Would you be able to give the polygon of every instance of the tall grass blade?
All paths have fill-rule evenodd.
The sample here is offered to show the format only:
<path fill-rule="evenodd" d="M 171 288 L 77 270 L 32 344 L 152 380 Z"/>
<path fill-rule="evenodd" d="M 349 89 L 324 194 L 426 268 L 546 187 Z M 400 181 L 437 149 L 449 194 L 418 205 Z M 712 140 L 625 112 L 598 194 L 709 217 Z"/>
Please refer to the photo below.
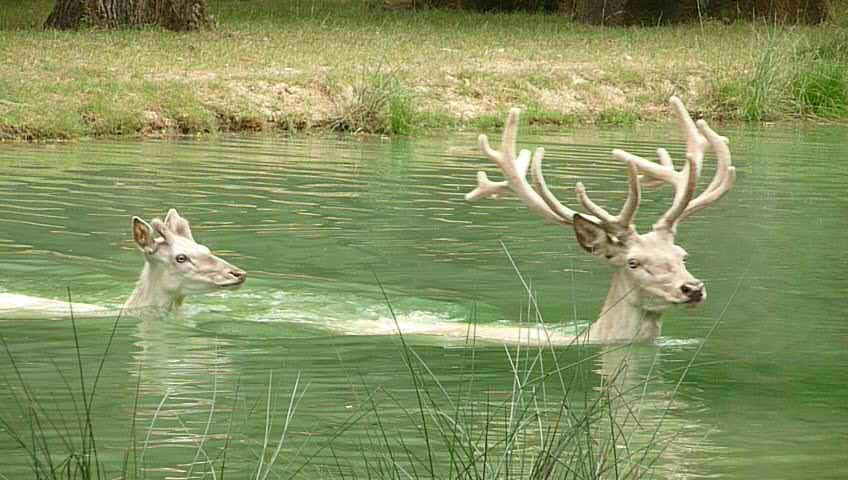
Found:
<path fill-rule="evenodd" d="M 412 377 L 419 408 L 420 415 L 425 438 L 429 468 L 429 474 L 434 476 L 435 474 L 431 443 L 429 438 L 428 423 L 426 419 L 420 388 L 419 378 L 416 373 L 409 355 L 411 349 L 407 344 L 392 306 L 387 294 L 375 271 L 374 277 L 380 289 L 396 327 L 400 339 L 402 344 L 404 360 Z"/>

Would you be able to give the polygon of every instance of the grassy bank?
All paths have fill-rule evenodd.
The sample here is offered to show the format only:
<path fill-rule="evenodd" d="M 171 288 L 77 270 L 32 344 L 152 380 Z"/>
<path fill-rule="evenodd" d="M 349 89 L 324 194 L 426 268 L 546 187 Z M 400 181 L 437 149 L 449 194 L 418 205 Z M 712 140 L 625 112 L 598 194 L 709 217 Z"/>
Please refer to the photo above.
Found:
<path fill-rule="evenodd" d="M 290 2 L 213 0 L 209 4 L 219 24 L 215 31 L 181 34 L 155 30 L 54 32 L 38 28 L 51 9 L 51 0 L 6 4 L 0 11 L 0 139 L 60 139 L 107 135 L 203 134 L 224 131 L 273 131 L 315 128 L 390 134 L 412 134 L 436 128 L 484 127 L 499 123 L 502 112 L 514 104 L 526 109 L 525 120 L 539 125 L 590 122 L 621 124 L 666 118 L 665 100 L 673 93 L 683 97 L 691 109 L 711 118 L 752 121 L 774 121 L 797 118 L 848 119 L 848 22 L 841 12 L 831 25 L 815 27 L 778 27 L 760 24 L 713 24 L 642 28 L 605 29 L 574 24 L 559 16 L 528 14 L 485 14 L 453 11 L 385 9 L 381 2 L 295 0 Z"/>

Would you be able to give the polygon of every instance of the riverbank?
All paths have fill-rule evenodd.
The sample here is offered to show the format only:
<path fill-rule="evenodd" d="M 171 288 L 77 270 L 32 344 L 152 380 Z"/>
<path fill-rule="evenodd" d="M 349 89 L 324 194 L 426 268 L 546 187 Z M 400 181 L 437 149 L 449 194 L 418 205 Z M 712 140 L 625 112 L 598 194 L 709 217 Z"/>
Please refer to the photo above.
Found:
<path fill-rule="evenodd" d="M 447 128 L 484 128 L 498 125 L 509 106 L 524 108 L 524 120 L 532 124 L 624 124 L 667 119 L 666 99 L 673 94 L 683 97 L 690 109 L 712 119 L 759 122 L 809 118 L 843 121 L 848 118 L 848 21 L 840 13 L 832 24 L 814 27 L 714 23 L 650 28 L 602 28 L 577 25 L 559 16 L 536 14 L 485 14 L 444 10 L 389 10 L 380 3 L 325 2 L 211 1 L 209 5 L 219 25 L 214 31 L 180 34 L 156 30 L 57 32 L 38 29 L 53 2 L 38 0 L 19 7 L 6 7 L 0 14 L 0 140 L 47 140 L 119 135 L 146 136 L 329 129 L 350 132 L 406 135 Z"/>

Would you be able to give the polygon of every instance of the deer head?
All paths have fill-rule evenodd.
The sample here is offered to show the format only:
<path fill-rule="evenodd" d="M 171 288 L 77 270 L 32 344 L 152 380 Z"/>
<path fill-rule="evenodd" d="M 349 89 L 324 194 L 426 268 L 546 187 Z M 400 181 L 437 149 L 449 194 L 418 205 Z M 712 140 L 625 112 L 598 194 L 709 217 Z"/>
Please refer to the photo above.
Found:
<path fill-rule="evenodd" d="M 676 170 L 666 149 L 658 149 L 659 164 L 619 150 L 613 150 L 613 156 L 623 162 L 628 174 L 628 196 L 619 213 L 615 216 L 592 201 L 582 183 L 576 185 L 577 198 L 586 213 L 579 213 L 562 204 L 547 187 L 541 168 L 544 150 L 539 147 L 533 155 L 526 149 L 515 154 L 519 110 L 514 108 L 509 112 L 500 150 L 492 149 L 485 134 L 479 137 L 482 152 L 496 163 L 506 179 L 497 183 L 489 180 L 485 172 L 478 172 L 478 187 L 466 195 L 466 200 L 473 201 L 512 190 L 532 212 L 551 222 L 572 226 L 579 244 L 587 252 L 607 262 L 614 268 L 613 283 L 600 317 L 589 331 L 588 339 L 593 341 L 643 340 L 658 337 L 661 325 L 659 314 L 672 305 L 701 303 L 706 297 L 705 285 L 686 270 L 686 251 L 674 243 L 678 224 L 693 213 L 712 204 L 731 188 L 735 178 L 727 139 L 718 135 L 702 120 L 694 122 L 679 99 L 672 96 L 670 102 L 680 127 L 687 137 L 686 162 L 680 170 Z M 640 202 L 641 185 L 655 186 L 670 183 L 674 192 L 671 206 L 654 225 L 650 232 L 643 234 L 637 232 L 633 221 Z M 694 196 L 706 150 L 714 151 L 718 164 L 714 178 L 701 194 Z M 529 168 L 533 179 L 533 186 L 525 179 Z"/>
<path fill-rule="evenodd" d="M 144 255 L 145 265 L 136 288 L 124 308 L 136 308 L 155 306 L 169 309 L 179 306 L 187 295 L 201 294 L 224 289 L 237 289 L 246 281 L 246 273 L 211 253 L 206 246 L 196 243 L 193 237 L 189 223 L 174 209 L 170 209 L 164 221 L 155 219 L 149 224 L 137 216 L 132 219 L 133 238 Z"/>

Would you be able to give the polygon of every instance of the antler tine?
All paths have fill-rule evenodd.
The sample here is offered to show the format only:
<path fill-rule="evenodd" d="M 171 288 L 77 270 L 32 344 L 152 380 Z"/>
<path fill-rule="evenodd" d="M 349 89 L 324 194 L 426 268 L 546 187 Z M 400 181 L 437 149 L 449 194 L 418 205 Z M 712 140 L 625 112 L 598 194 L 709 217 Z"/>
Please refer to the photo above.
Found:
<path fill-rule="evenodd" d="M 613 155 L 626 162 L 634 162 L 638 168 L 649 180 L 644 182 L 647 185 L 656 185 L 662 183 L 670 183 L 674 190 L 672 205 L 654 226 L 654 229 L 665 229 L 674 231 L 678 222 L 687 214 L 687 207 L 690 205 L 703 163 L 704 153 L 707 146 L 712 144 L 700 132 L 701 128 L 695 124 L 679 97 L 672 96 L 670 101 L 680 128 L 686 134 L 687 144 L 686 163 L 680 171 L 675 170 L 670 156 L 666 150 L 661 148 L 656 151 L 661 163 L 655 163 L 622 150 L 614 150 Z"/>
<path fill-rule="evenodd" d="M 667 150 L 660 148 L 657 151 L 658 158 L 663 166 L 673 170 L 673 163 L 671 158 L 667 151 Z M 644 175 L 639 177 L 642 185 L 648 187 L 657 187 L 663 185 L 665 181 L 654 178 L 648 178 Z"/>
<path fill-rule="evenodd" d="M 480 135 L 479 140 L 481 151 L 498 165 L 505 178 L 503 182 L 493 182 L 489 180 L 485 172 L 478 172 L 478 187 L 464 196 L 466 200 L 473 201 L 483 197 L 493 196 L 511 189 L 530 210 L 548 220 L 558 223 L 571 224 L 573 216 L 561 215 L 552 209 L 546 201 L 531 187 L 526 178 L 527 171 L 530 163 L 530 150 L 521 150 L 516 159 L 515 154 L 518 125 L 519 109 L 513 108 L 509 112 L 502 138 L 502 142 L 499 150 L 494 150 L 490 146 L 486 135 Z M 543 151 L 536 151 L 540 162 Z"/>
<path fill-rule="evenodd" d="M 534 183 L 534 189 L 542 198 L 551 209 L 563 218 L 568 219 L 569 223 L 573 223 L 573 217 L 577 212 L 562 204 L 553 194 L 548 187 L 544 178 L 542 171 L 542 162 L 544 155 L 544 148 L 538 147 L 532 158 L 531 165 L 531 173 Z M 600 225 L 603 222 L 599 218 L 589 215 L 582 216 L 590 222 Z"/>
<path fill-rule="evenodd" d="M 630 231 L 632 227 L 633 219 L 640 203 L 641 195 L 640 185 L 636 163 L 631 160 L 626 161 L 628 173 L 628 196 L 618 215 L 613 215 L 598 205 L 590 199 L 582 182 L 578 182 L 576 188 L 578 199 L 583 206 L 600 220 L 600 225 L 605 229 L 611 233 L 619 235 Z"/>
<path fill-rule="evenodd" d="M 638 168 L 634 162 L 627 162 L 628 180 L 629 189 L 627 198 L 619 214 L 619 222 L 626 227 L 633 223 L 633 219 L 641 201 L 641 193 L 638 175 Z"/>
<path fill-rule="evenodd" d="M 519 109 L 510 109 L 499 150 L 492 149 L 485 134 L 479 137 L 481 151 L 496 163 L 504 174 L 505 180 L 500 182 L 492 182 L 483 171 L 478 172 L 478 187 L 464 196 L 466 200 L 473 201 L 483 197 L 494 196 L 512 189 L 530 210 L 549 220 L 563 224 L 572 224 L 576 212 L 559 202 L 548 187 L 542 173 L 543 148 L 537 148 L 532 157 L 528 150 L 522 149 L 514 159 L 515 145 L 517 134 Z M 633 230 L 632 223 L 640 202 L 640 190 L 637 161 L 627 161 L 629 183 L 628 197 L 618 215 L 612 215 L 590 200 L 582 183 L 578 183 L 576 188 L 578 197 L 581 203 L 592 215 L 583 215 L 583 218 L 615 235 L 625 234 Z M 526 179 L 527 169 L 531 168 L 534 185 L 532 188 Z"/>
<path fill-rule="evenodd" d="M 696 125 L 709 144 L 710 148 L 715 152 L 717 159 L 717 166 L 715 175 L 707 188 L 698 197 L 691 201 L 679 217 L 679 221 L 693 213 L 709 206 L 718 200 L 732 187 L 736 177 L 736 169 L 731 164 L 731 156 L 727 138 L 719 135 L 703 120 L 699 120 Z"/>
<path fill-rule="evenodd" d="M 490 181 L 485 171 L 478 171 L 477 175 L 478 187 L 464 196 L 467 201 L 475 201 L 484 197 L 494 197 L 509 189 L 506 181 L 496 182 Z"/>
<path fill-rule="evenodd" d="M 675 188 L 675 193 L 672 204 L 668 211 L 663 215 L 654 227 L 674 231 L 679 220 L 682 214 L 691 201 L 695 190 L 698 178 L 697 172 L 699 161 L 698 156 L 687 154 L 686 158 L 687 163 L 679 174 Z"/>
<path fill-rule="evenodd" d="M 687 163 L 680 172 L 671 167 L 666 167 L 620 149 L 614 149 L 613 154 L 616 158 L 633 165 L 652 179 L 652 184 L 658 182 L 672 184 L 674 195 L 671 208 L 654 224 L 654 229 L 674 229 L 677 222 L 692 198 L 697 181 L 697 166 L 700 155 L 687 155 Z M 669 155 L 662 149 L 658 149 L 658 156 L 662 157 Z"/>
<path fill-rule="evenodd" d="M 672 96 L 669 100 L 678 122 L 680 129 L 685 133 L 687 141 L 687 147 L 686 149 L 687 155 L 699 155 L 696 159 L 696 177 L 699 177 L 701 172 L 703 159 L 703 154 L 707 146 L 707 141 L 700 133 L 696 125 L 682 101 L 676 96 Z M 669 156 L 669 165 L 671 165 L 670 160 Z"/>
<path fill-rule="evenodd" d="M 610 224 L 614 222 L 615 216 L 612 215 L 603 208 L 596 204 L 589 198 L 584 185 L 581 181 L 576 184 L 576 194 L 583 207 L 601 220 L 601 223 Z"/>

